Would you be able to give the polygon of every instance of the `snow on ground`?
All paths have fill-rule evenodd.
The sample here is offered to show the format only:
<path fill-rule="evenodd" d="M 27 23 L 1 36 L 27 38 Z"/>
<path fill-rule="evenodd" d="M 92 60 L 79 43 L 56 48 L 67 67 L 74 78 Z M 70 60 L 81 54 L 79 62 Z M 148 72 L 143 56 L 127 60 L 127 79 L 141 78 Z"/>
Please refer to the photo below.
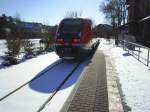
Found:
<path fill-rule="evenodd" d="M 138 57 L 140 61 L 146 65 L 147 65 L 148 53 L 148 49 L 144 48 L 135 47 L 135 51 L 129 51 L 130 53 L 131 54 L 136 58 L 138 59 Z M 140 52 L 139 53 L 139 51 L 140 51 Z M 149 62 L 150 64 L 150 61 Z"/>
<path fill-rule="evenodd" d="M 8 49 L 7 50 L 7 45 L 5 44 L 7 44 L 6 40 L 0 40 L 0 65 L 3 61 L 3 60 L 1 56 L 4 56 L 5 55 L 5 51 L 6 53 Z M 40 39 L 29 39 L 29 41 L 30 41 L 35 45 L 33 46 L 37 49 L 40 45 L 39 43 Z M 21 48 L 20 52 L 23 52 L 23 48 Z M 22 54 L 20 54 L 20 57 L 22 57 Z M 24 54 L 23 53 L 23 55 L 24 55 Z"/>
<path fill-rule="evenodd" d="M 46 72 L 43 76 L 37 79 L 20 89 L 16 92 L 9 96 L 5 99 L 1 101 L 0 102 L 0 112 L 24 112 L 28 111 L 32 112 L 37 111 L 44 102 L 51 96 L 54 91 L 70 71 L 76 64 L 77 63 L 73 63 L 63 62 L 62 64 L 51 70 Z M 63 61 L 53 52 L 45 54 L 41 55 L 40 55 L 32 59 L 26 60 L 23 62 L 19 64 L 8 67 L 1 68 L 0 71 L 0 98 L 1 98 L 8 94 L 19 87 L 26 83 L 41 73 L 42 73 L 47 70 L 54 64 L 60 61 Z M 52 100 L 46 107 L 43 111 L 48 111 L 50 110 L 54 112 L 59 112 L 70 95 L 75 85 L 78 78 L 79 78 L 82 71 L 87 64 L 88 60 L 83 63 L 80 66 L 58 92 L 53 98 Z M 7 51 L 6 45 L 6 41 L 4 40 L 0 40 L 0 45 L 1 47 L 0 52 L 0 56 L 4 55 L 5 51 Z M 36 45 L 34 46 L 38 47 L 38 39 L 34 40 L 32 40 Z M 0 59 L 0 63 L 4 60 Z"/>
<path fill-rule="evenodd" d="M 48 67 L 53 63 L 58 60 L 59 60 L 59 57 L 53 52 L 51 53 L 50 53 L 43 55 L 37 57 L 26 61 L 17 65 L 15 65 L 1 69 L 0 70 L 0 98 L 1 98 L 8 93 L 25 83 L 33 78 L 39 73 Z"/>
<path fill-rule="evenodd" d="M 119 47 L 115 47 L 114 43 L 115 42 L 111 41 L 110 42 L 103 39 L 101 39 L 101 41 L 100 45 L 98 49 L 102 50 L 106 55 L 106 56 L 110 56 L 111 60 L 115 67 L 119 77 L 122 88 L 123 93 L 127 104 L 131 109 L 131 112 L 150 112 L 150 91 L 149 93 L 150 87 L 150 68 L 149 68 L 142 63 L 140 62 L 125 51 L 123 51 L 123 49 Z"/>
<path fill-rule="evenodd" d="M 14 112 L 34 112 L 38 111 L 38 110 L 41 106 L 53 93 L 56 89 L 62 82 L 67 76 L 69 72 L 73 69 L 76 64 L 77 63 L 71 63 L 69 64 L 64 62 L 60 64 L 53 69 L 45 73 L 44 74 L 42 77 L 35 80 L 22 88 L 18 91 L 7 98 L 4 101 L 0 102 L 0 110 L 1 112 L 8 111 L 6 112 L 11 112 L 11 110 L 14 110 Z M 62 88 L 63 89 L 65 89 L 69 87 L 76 82 L 72 82 Z M 68 69 L 65 69 L 66 68 Z"/>
<path fill-rule="evenodd" d="M 1 98 L 18 87 L 27 82 L 44 71 L 51 67 L 53 64 L 59 62 L 57 61 L 61 61 L 64 63 L 62 63 L 51 70 L 46 72 L 43 76 L 33 81 L 19 90 L 13 94 L 0 102 L 0 112 L 36 112 L 40 107 L 53 93 L 58 86 L 62 81 L 74 67 L 77 63 L 75 62 L 67 62 L 62 60 L 53 52 L 50 53 L 38 56 L 35 58 L 27 60 L 25 62 L 15 65 L 1 69 L 0 70 L 0 98 Z M 59 112 L 70 95 L 75 85 L 77 80 L 80 76 L 81 73 L 88 62 L 88 60 L 84 62 L 83 62 L 73 75 L 69 79 L 63 86 L 58 93 L 54 96 L 52 100 L 46 107 L 43 111 L 48 111 L 50 110 L 54 112 Z"/>

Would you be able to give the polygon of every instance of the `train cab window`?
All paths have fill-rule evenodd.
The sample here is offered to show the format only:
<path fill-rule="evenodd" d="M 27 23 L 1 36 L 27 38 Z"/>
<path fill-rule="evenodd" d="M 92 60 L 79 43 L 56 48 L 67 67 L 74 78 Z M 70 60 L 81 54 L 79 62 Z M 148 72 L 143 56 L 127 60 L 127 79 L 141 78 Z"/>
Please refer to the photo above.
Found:
<path fill-rule="evenodd" d="M 67 19 L 69 20 L 64 20 L 61 25 L 59 29 L 59 34 L 62 35 L 70 35 L 74 36 L 79 37 L 81 33 L 83 24 L 83 21 L 79 19 L 80 20 Z"/>

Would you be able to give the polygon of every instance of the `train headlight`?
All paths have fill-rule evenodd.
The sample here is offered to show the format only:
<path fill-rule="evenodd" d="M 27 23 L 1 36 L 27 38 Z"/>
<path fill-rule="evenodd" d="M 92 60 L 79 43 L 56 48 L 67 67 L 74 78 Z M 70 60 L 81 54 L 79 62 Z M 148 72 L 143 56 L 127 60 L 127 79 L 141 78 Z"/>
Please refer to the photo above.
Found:
<path fill-rule="evenodd" d="M 63 39 L 61 38 L 59 38 L 55 41 L 59 42 L 63 42 Z"/>
<path fill-rule="evenodd" d="M 73 39 L 73 42 L 77 43 L 75 42 L 80 42 L 80 39 Z"/>

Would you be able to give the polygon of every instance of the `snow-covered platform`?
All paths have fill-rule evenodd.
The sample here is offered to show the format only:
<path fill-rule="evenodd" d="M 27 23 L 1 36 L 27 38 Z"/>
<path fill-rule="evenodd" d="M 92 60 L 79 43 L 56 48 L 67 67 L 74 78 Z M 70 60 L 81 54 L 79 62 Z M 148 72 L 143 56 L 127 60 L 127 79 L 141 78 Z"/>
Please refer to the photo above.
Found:
<path fill-rule="evenodd" d="M 139 61 L 134 57 L 126 51 L 125 51 L 120 47 L 116 47 L 113 39 L 109 40 L 101 39 L 101 43 L 98 49 L 103 51 L 104 55 L 105 53 L 106 61 L 106 65 L 110 65 L 105 67 L 107 67 L 107 72 L 111 75 L 112 79 L 116 80 L 118 86 L 121 94 L 121 99 L 123 103 L 123 107 L 125 112 L 127 111 L 134 112 L 150 112 L 150 106 L 149 108 L 150 102 L 150 91 L 149 93 L 150 87 L 150 76 L 149 78 L 150 72 L 150 68 Z M 145 52 L 142 48 L 141 53 L 143 56 L 141 57 L 145 56 Z M 120 100 L 113 97 L 111 101 Z M 113 89 L 114 93 L 110 92 L 112 95 L 115 94 L 115 89 L 114 91 Z M 110 69 L 112 72 L 113 73 L 109 72 Z M 112 107 L 115 107 L 116 105 L 114 106 L 112 105 Z M 113 103 L 109 103 L 112 104 L 114 104 Z M 114 86 L 113 84 L 112 87 Z M 111 106 L 110 107 L 108 108 L 111 108 Z"/>

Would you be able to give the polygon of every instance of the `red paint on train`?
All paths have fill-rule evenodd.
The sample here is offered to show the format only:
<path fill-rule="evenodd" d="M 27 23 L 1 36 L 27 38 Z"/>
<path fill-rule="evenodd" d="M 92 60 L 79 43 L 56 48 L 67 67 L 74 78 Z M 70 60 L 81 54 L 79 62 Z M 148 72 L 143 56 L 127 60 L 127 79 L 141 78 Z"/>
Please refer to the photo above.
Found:
<path fill-rule="evenodd" d="M 56 53 L 62 58 L 66 59 L 70 59 L 79 57 L 84 56 L 90 51 L 95 43 L 92 42 L 92 21 L 90 19 L 74 18 L 65 18 L 67 19 L 63 19 L 60 23 L 56 33 L 55 44 Z"/>

